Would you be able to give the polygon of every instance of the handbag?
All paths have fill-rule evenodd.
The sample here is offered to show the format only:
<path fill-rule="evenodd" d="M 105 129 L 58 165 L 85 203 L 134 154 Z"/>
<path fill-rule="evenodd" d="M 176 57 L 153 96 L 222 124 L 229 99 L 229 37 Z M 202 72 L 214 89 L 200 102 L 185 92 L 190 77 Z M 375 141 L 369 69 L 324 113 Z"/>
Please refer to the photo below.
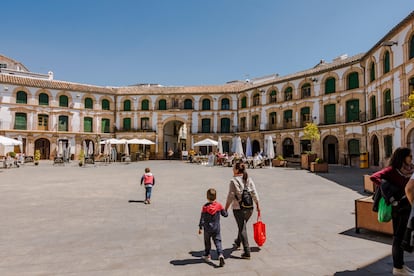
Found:
<path fill-rule="evenodd" d="M 389 222 L 392 218 L 392 206 L 391 204 L 387 204 L 384 198 L 382 196 L 380 200 L 379 199 L 378 212 L 378 221 L 381 222 Z"/>
<path fill-rule="evenodd" d="M 266 227 L 265 223 L 262 222 L 261 217 L 260 211 L 258 212 L 257 221 L 253 224 L 254 238 L 254 239 L 256 243 L 258 246 L 262 246 L 265 243 L 266 239 Z"/>

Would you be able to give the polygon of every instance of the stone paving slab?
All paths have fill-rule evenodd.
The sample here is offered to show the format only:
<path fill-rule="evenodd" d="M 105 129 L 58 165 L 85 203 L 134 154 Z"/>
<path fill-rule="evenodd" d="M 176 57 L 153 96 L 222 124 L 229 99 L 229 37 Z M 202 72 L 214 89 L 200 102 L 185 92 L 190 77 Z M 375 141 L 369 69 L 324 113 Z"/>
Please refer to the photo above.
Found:
<path fill-rule="evenodd" d="M 44 161 L 38 166 L 26 164 L 20 168 L 0 170 L 0 275 L 206 275 L 210 274 L 231 275 L 389 275 L 392 267 L 390 237 L 367 231 L 361 230 L 361 234 L 354 234 L 354 200 L 363 196 L 362 175 L 367 172 L 356 168 L 331 167 L 330 173 L 319 175 L 293 168 L 274 168 L 252 169 L 248 171 L 255 181 L 261 199 L 262 217 L 267 227 L 267 241 L 262 248 L 257 247 L 254 242 L 252 228 L 256 215 L 249 221 L 248 231 L 252 254 L 252 260 L 240 259 L 241 251 L 234 251 L 230 248 L 238 230 L 232 213 L 221 220 L 223 245 L 226 259 L 226 266 L 220 269 L 214 252 L 211 264 L 200 260 L 203 250 L 203 237 L 197 233 L 201 207 L 205 202 L 205 192 L 211 186 L 218 190 L 218 200 L 224 204 L 232 168 L 210 167 L 178 161 L 149 161 L 126 164 L 122 163 L 89 165 L 82 169 L 74 163 L 54 167 L 50 162 Z M 145 167 L 151 167 L 156 179 L 151 206 L 143 204 L 144 188 L 138 184 Z M 411 255 L 407 255 L 407 263 L 414 267 L 414 260 Z"/>

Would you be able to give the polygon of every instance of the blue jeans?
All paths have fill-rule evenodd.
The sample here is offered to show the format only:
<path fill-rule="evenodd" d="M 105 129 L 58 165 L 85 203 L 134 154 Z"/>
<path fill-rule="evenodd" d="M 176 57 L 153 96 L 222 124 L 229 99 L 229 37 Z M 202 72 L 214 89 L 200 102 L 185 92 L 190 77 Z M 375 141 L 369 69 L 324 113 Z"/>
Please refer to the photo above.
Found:
<path fill-rule="evenodd" d="M 145 195 L 145 200 L 149 200 L 151 197 L 152 187 L 146 186 L 145 187 L 146 192 Z"/>

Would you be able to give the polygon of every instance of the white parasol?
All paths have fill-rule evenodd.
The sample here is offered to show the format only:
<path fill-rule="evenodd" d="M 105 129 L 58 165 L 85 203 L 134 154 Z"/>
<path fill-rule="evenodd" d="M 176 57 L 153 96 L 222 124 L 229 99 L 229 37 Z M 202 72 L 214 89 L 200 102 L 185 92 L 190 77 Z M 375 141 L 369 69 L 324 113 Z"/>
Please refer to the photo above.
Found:
<path fill-rule="evenodd" d="M 220 154 L 223 154 L 223 148 L 221 136 L 218 138 L 218 150 Z"/>

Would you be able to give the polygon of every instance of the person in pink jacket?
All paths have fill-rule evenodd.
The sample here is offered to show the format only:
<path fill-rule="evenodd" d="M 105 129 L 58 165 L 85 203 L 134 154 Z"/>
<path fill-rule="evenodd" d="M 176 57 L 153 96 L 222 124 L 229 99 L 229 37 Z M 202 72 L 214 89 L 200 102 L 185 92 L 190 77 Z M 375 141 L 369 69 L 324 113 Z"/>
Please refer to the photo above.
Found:
<path fill-rule="evenodd" d="M 145 168 L 145 172 L 143 176 L 141 178 L 141 187 L 144 183 L 145 187 L 145 199 L 144 203 L 146 204 L 150 204 L 151 203 L 150 201 L 151 199 L 152 189 L 155 184 L 155 179 L 153 175 L 150 171 L 150 168 Z"/>

